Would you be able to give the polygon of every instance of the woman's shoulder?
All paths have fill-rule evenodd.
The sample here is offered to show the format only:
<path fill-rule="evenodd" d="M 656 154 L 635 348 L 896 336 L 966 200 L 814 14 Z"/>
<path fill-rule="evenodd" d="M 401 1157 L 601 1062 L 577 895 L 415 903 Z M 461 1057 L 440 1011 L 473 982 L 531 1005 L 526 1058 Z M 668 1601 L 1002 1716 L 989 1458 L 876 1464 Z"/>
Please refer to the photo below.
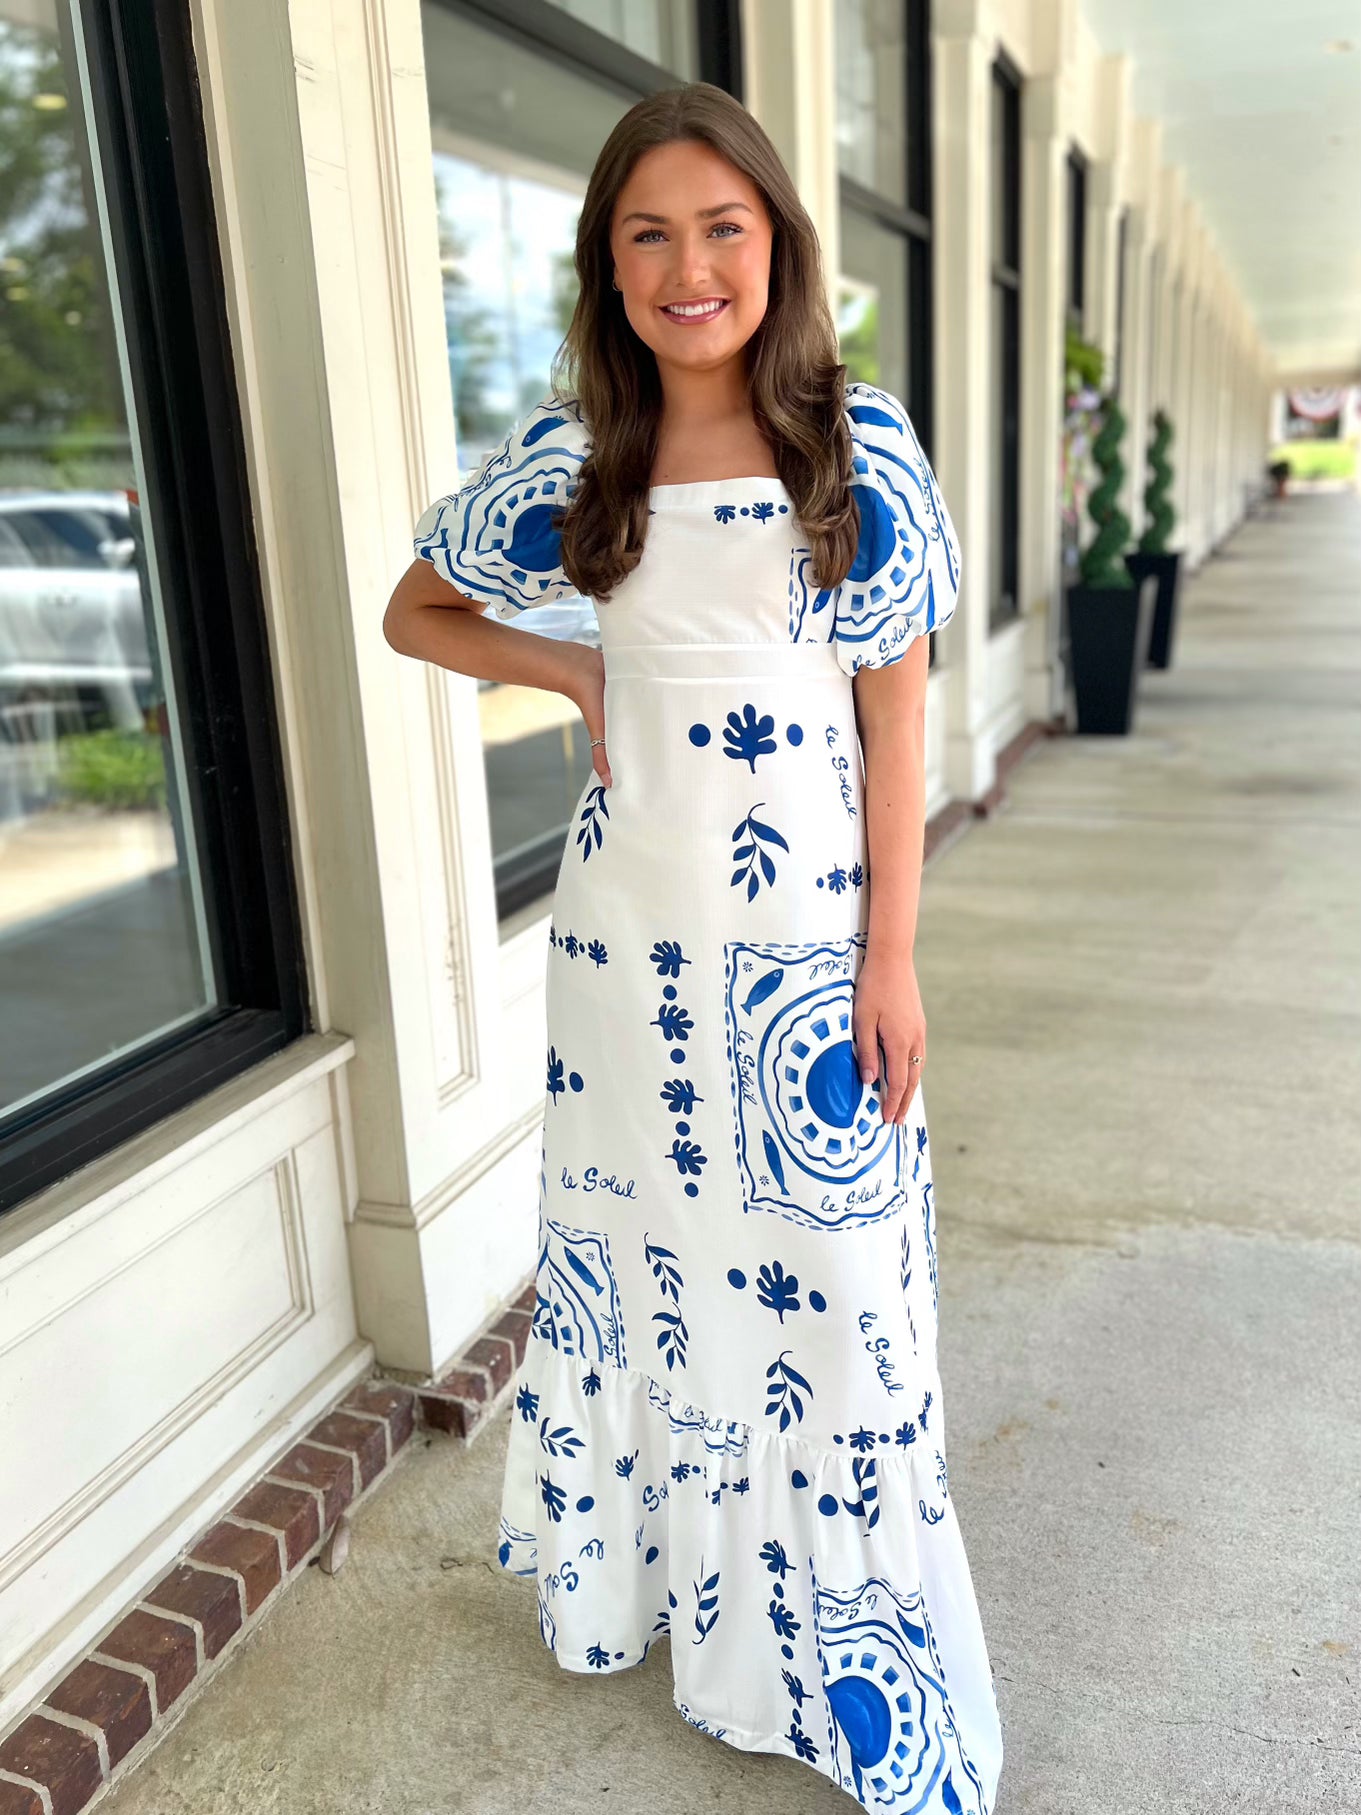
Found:
<path fill-rule="evenodd" d="M 566 456 L 579 463 L 590 449 L 590 434 L 579 400 L 565 393 L 550 390 L 534 403 L 513 430 L 510 439 L 512 449 L 529 459 Z"/>
<path fill-rule="evenodd" d="M 866 449 L 885 450 L 891 453 L 919 452 L 919 445 L 908 411 L 902 402 L 890 392 L 866 381 L 852 381 L 844 386 L 844 409 L 854 442 Z"/>

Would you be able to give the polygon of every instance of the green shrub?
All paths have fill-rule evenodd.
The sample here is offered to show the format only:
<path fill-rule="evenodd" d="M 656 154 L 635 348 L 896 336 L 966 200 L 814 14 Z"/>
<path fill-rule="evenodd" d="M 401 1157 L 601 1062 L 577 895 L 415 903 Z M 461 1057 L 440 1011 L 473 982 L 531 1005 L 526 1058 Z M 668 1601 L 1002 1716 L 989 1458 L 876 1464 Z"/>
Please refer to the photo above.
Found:
<path fill-rule="evenodd" d="M 1292 477 L 1299 480 L 1334 479 L 1354 480 L 1357 472 L 1357 450 L 1355 442 L 1337 439 L 1323 440 L 1304 439 L 1291 442 L 1272 450 L 1271 462 L 1284 460 L 1290 467 Z"/>
<path fill-rule="evenodd" d="M 60 794 L 64 801 L 118 809 L 165 808 L 166 782 L 160 738 L 114 728 L 63 737 L 58 744 Z"/>
<path fill-rule="evenodd" d="M 1119 450 L 1127 424 L 1114 394 L 1105 398 L 1100 429 L 1091 452 L 1102 478 L 1088 500 L 1088 513 L 1097 527 L 1096 535 L 1080 557 L 1081 582 L 1092 588 L 1125 589 L 1133 584 L 1123 559 L 1131 525 L 1117 503 L 1125 473 Z"/>
<path fill-rule="evenodd" d="M 1166 454 L 1173 437 L 1172 425 L 1165 411 L 1160 408 L 1153 415 L 1154 434 L 1147 455 L 1150 478 L 1144 493 L 1144 500 L 1148 521 L 1139 543 L 1140 552 L 1151 554 L 1167 553 L 1169 540 L 1176 523 L 1176 516 L 1170 498 L 1174 470 Z"/>

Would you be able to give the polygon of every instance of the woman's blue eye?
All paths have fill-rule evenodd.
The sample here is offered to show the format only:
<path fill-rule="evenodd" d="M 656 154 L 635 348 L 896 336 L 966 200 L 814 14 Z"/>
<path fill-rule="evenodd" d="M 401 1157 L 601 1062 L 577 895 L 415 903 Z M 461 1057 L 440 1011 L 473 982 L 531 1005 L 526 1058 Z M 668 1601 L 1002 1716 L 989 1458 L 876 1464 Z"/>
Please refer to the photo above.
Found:
<path fill-rule="evenodd" d="M 718 222 L 711 231 L 715 231 L 720 228 L 730 229 L 733 233 L 739 233 L 743 230 L 739 223 L 723 222 Z M 649 229 L 635 235 L 635 243 L 644 243 L 654 234 L 660 233 L 660 229 Z"/>

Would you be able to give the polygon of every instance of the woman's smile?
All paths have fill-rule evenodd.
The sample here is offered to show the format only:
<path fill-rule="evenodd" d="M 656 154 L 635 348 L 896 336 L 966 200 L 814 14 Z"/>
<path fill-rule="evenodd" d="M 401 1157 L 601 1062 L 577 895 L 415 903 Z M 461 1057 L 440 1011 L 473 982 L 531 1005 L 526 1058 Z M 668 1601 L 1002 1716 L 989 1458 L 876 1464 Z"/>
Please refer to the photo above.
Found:
<path fill-rule="evenodd" d="M 693 301 L 660 305 L 660 310 L 668 319 L 683 325 L 692 325 L 705 323 L 715 320 L 728 305 L 729 299 L 724 297 L 709 297 Z"/>

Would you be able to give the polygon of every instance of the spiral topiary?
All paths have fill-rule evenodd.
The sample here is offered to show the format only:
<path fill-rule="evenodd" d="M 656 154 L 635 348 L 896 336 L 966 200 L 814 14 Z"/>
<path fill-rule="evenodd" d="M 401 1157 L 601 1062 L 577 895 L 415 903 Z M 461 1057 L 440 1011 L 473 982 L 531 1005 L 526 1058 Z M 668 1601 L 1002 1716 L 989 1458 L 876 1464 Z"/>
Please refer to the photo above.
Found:
<path fill-rule="evenodd" d="M 1147 522 L 1139 543 L 1140 552 L 1151 554 L 1164 554 L 1176 522 L 1176 515 L 1169 496 L 1173 480 L 1173 468 L 1167 456 L 1173 433 L 1171 422 L 1165 411 L 1160 408 L 1153 415 L 1154 434 L 1148 451 L 1149 482 L 1144 493 Z"/>
<path fill-rule="evenodd" d="M 1119 509 L 1118 499 L 1125 472 L 1119 451 L 1127 423 L 1113 394 L 1105 400 L 1100 428 L 1091 452 L 1102 477 L 1088 500 L 1088 513 L 1097 527 L 1097 534 L 1081 555 L 1080 568 L 1083 583 L 1093 589 L 1127 588 L 1133 583 L 1123 561 L 1130 528 L 1128 517 Z"/>

